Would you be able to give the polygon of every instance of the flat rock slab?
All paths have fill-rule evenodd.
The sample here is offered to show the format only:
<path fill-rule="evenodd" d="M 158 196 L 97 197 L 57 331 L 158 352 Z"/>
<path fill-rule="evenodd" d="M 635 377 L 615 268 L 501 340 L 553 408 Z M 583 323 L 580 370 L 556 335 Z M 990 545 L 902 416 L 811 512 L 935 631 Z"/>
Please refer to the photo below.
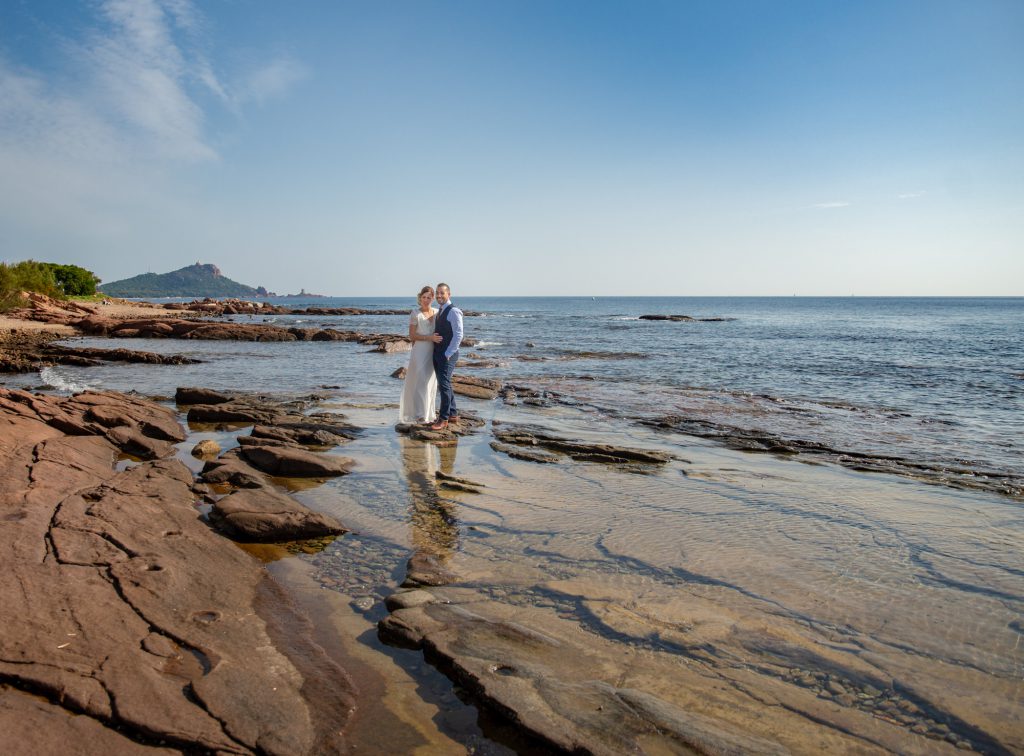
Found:
<path fill-rule="evenodd" d="M 262 542 L 278 542 L 303 540 L 341 534 L 348 531 L 338 522 L 328 515 L 311 511 L 291 497 L 279 493 L 268 487 L 254 489 L 242 489 L 220 499 L 213 504 L 210 514 L 211 522 L 220 530 L 230 537 L 240 540 Z"/>
<path fill-rule="evenodd" d="M 432 443 L 438 446 L 448 446 L 457 444 L 459 437 L 472 435 L 486 425 L 485 421 L 474 415 L 463 413 L 458 422 L 448 424 L 447 428 L 437 431 L 432 430 L 430 426 L 424 425 L 400 424 L 396 425 L 396 431 L 407 434 L 411 438 Z"/>
<path fill-rule="evenodd" d="M 143 459 L 155 459 L 169 454 L 172 449 L 171 444 L 185 440 L 185 434 L 172 411 L 139 398 L 108 392 L 86 392 L 64 399 L 57 397 L 20 391 L 0 390 L 0 410 L 11 414 L 31 417 L 64 434 L 76 436 L 101 436 L 124 453 Z"/>
<path fill-rule="evenodd" d="M 491 448 L 512 458 L 544 464 L 555 463 L 561 459 L 560 455 L 538 449 L 504 443 L 497 441 L 492 441 L 490 444 Z"/>
<path fill-rule="evenodd" d="M 780 706 L 766 718 L 763 701 L 716 682 L 700 665 L 686 665 L 679 657 L 673 675 L 684 675 L 698 697 L 678 696 L 671 680 L 664 681 L 666 660 L 651 660 L 649 652 L 623 651 L 622 647 L 581 630 L 577 624 L 544 617 L 541 612 L 484 600 L 466 588 L 442 588 L 448 597 L 442 600 L 431 587 L 392 595 L 385 601 L 392 613 L 377 625 L 380 638 L 391 645 L 422 650 L 425 658 L 460 686 L 475 703 L 509 722 L 541 752 L 594 754 L 608 756 L 630 753 L 780 754 L 795 752 L 860 752 L 955 753 L 953 746 L 937 741 L 924 742 L 929 751 L 906 747 L 911 741 L 896 727 L 874 743 L 847 734 L 842 727 L 829 728 Z M 823 706 L 814 714 L 826 719 Z"/>
<path fill-rule="evenodd" d="M 676 314 L 672 315 L 653 314 L 639 315 L 639 320 L 656 321 L 687 322 L 726 322 L 736 320 L 734 317 L 696 317 Z"/>
<path fill-rule="evenodd" d="M 241 451 L 242 457 L 255 467 L 269 474 L 284 477 L 333 477 L 348 474 L 354 464 L 354 460 L 344 457 L 330 456 L 294 447 L 261 445 L 257 446 L 245 445 Z"/>
<path fill-rule="evenodd" d="M 473 398 L 488 400 L 496 398 L 501 388 L 500 381 L 456 374 L 452 379 L 452 388 L 454 393 Z"/>
<path fill-rule="evenodd" d="M 233 397 L 227 394 L 206 388 L 198 387 L 177 387 L 175 397 L 175 402 L 180 405 L 213 405 L 222 404 L 230 401 Z"/>
<path fill-rule="evenodd" d="M 558 437 L 546 429 L 535 426 L 505 424 L 494 421 L 493 434 L 497 442 L 491 445 L 495 450 L 508 453 L 517 447 L 526 452 L 512 455 L 535 462 L 551 462 L 551 455 L 564 455 L 576 461 L 584 461 L 619 464 L 661 465 L 674 458 L 667 452 L 572 440 Z"/>
<path fill-rule="evenodd" d="M 613 685 L 600 680 L 602 659 L 584 643 L 550 634 L 507 617 L 489 613 L 493 606 L 482 602 L 465 605 L 419 599 L 407 603 L 399 593 L 387 600 L 394 612 L 379 623 L 379 636 L 386 642 L 402 647 L 422 649 L 427 659 L 469 692 L 476 702 L 513 720 L 517 726 L 554 752 L 599 754 L 609 756 L 627 753 L 785 754 L 789 750 L 770 740 L 738 733 L 727 723 L 686 711 L 648 692 Z"/>
<path fill-rule="evenodd" d="M 348 676 L 308 639 L 303 623 L 256 560 L 224 540 L 199 519 L 189 470 L 177 460 L 146 461 L 119 472 L 113 467 L 120 451 L 99 421 L 85 419 L 91 408 L 103 407 L 108 421 L 120 410 L 143 434 L 167 433 L 162 407 L 112 393 L 64 399 L 0 390 L 0 522 L 0 563 L 5 575 L 0 588 L 0 753 L 51 753 L 54 742 L 82 753 L 127 753 L 157 750 L 155 743 L 178 752 L 298 754 L 341 753 L 345 747 L 340 732 L 355 701 Z M 143 422 L 148 405 L 152 422 Z"/>
<path fill-rule="evenodd" d="M 453 475 L 439 470 L 434 473 L 436 483 L 439 487 L 471 493 L 480 493 L 485 486 L 481 484 L 464 477 Z"/>

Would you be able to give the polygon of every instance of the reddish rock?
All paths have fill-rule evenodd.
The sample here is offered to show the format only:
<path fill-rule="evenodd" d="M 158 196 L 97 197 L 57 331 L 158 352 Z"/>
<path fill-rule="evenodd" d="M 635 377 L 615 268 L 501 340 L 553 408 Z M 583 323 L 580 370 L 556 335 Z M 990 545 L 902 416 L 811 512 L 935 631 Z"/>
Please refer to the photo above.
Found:
<path fill-rule="evenodd" d="M 257 468 L 269 474 L 285 477 L 335 477 L 349 473 L 355 461 L 348 458 L 325 455 L 293 447 L 261 445 L 243 447 L 241 453 L 243 458 Z"/>
<path fill-rule="evenodd" d="M 213 405 L 222 404 L 230 401 L 232 397 L 226 394 L 205 388 L 193 387 L 177 387 L 175 395 L 175 402 L 180 405 Z"/>
<path fill-rule="evenodd" d="M 113 468 L 118 452 L 108 432 L 128 429 L 160 443 L 166 409 L 125 395 L 118 415 L 117 394 L 85 395 L 64 399 L 0 390 L 0 522 L 0 563 L 6 576 L 0 588 L 0 753 L 132 753 L 159 744 L 178 752 L 314 754 L 344 751 L 341 732 L 354 701 L 347 675 L 300 631 L 303 625 L 257 561 L 226 543 L 198 518 L 189 470 L 177 460 L 147 461 L 120 472 Z M 87 411 L 113 424 L 122 416 L 133 424 L 108 426 L 85 417 Z"/>
<path fill-rule="evenodd" d="M 455 374 L 452 379 L 453 393 L 479 399 L 488 400 L 496 398 L 501 387 L 500 381 Z"/>
<path fill-rule="evenodd" d="M 240 540 L 264 542 L 292 541 L 340 534 L 347 531 L 336 520 L 327 515 L 311 511 L 294 500 L 269 488 L 240 490 L 220 499 L 214 504 L 210 514 L 211 522 L 228 536 Z"/>

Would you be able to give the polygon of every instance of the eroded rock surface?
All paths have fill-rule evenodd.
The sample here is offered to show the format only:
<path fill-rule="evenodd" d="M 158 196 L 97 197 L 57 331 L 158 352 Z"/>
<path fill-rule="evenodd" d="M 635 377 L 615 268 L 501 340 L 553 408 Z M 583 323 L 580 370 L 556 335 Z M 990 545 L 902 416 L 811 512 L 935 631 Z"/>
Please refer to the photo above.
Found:
<path fill-rule="evenodd" d="M 341 731 L 355 698 L 346 674 L 298 631 L 302 623 L 255 560 L 225 541 L 201 521 L 195 507 L 191 472 L 177 460 L 157 459 L 117 471 L 114 465 L 121 449 L 117 432 L 126 429 L 159 445 L 184 435 L 167 409 L 126 396 L 103 392 L 62 399 L 0 389 L 0 452 L 6 462 L 0 472 L 0 550 L 5 576 L 0 592 L 0 753 L 46 753 L 53 742 L 79 743 L 92 752 L 115 753 L 158 750 L 158 744 L 176 751 L 234 753 L 329 753 L 344 750 Z"/>
<path fill-rule="evenodd" d="M 263 542 L 272 541 L 276 542 L 312 539 L 341 534 L 347 531 L 335 520 L 324 514 L 313 512 L 293 499 L 266 486 L 255 488 L 243 488 L 217 500 L 212 507 L 210 518 L 216 527 L 231 537 L 239 540 Z"/>
<path fill-rule="evenodd" d="M 501 382 L 496 380 L 455 374 L 452 379 L 452 386 L 453 392 L 460 395 L 479 399 L 488 400 L 496 398 L 501 388 Z"/>
<path fill-rule="evenodd" d="M 458 422 L 450 422 L 446 428 L 441 430 L 432 430 L 431 425 L 407 424 L 400 423 L 395 426 L 396 431 L 405 434 L 414 439 L 429 442 L 437 446 L 456 445 L 459 437 L 474 434 L 485 426 L 485 421 L 475 415 L 463 412 Z"/>
<path fill-rule="evenodd" d="M 355 437 L 357 429 L 345 423 L 341 415 L 326 413 L 304 414 L 312 399 L 275 400 L 264 397 L 226 395 L 199 388 L 178 388 L 177 399 L 217 400 L 217 404 L 190 405 L 189 417 L 249 419 L 255 423 L 249 435 L 237 437 L 239 445 L 206 462 L 201 475 L 204 484 L 213 484 L 222 495 L 227 486 L 227 495 L 212 498 L 211 523 L 229 537 L 240 541 L 280 542 L 321 538 L 347 532 L 341 524 L 328 515 L 314 512 L 275 489 L 272 477 L 325 478 L 347 474 L 355 463 L 349 458 L 323 453 Z"/>
<path fill-rule="evenodd" d="M 656 321 L 689 322 L 724 322 L 736 320 L 730 317 L 696 317 L 676 314 L 672 315 L 654 314 L 639 315 L 639 320 Z"/>
<path fill-rule="evenodd" d="M 563 455 L 574 460 L 615 464 L 661 465 L 672 459 L 672 455 L 660 451 L 570 440 L 556 436 L 546 429 L 535 426 L 506 424 L 494 421 L 492 431 L 497 442 L 492 444 L 492 448 L 530 461 L 543 462 L 556 461 L 558 455 Z"/>

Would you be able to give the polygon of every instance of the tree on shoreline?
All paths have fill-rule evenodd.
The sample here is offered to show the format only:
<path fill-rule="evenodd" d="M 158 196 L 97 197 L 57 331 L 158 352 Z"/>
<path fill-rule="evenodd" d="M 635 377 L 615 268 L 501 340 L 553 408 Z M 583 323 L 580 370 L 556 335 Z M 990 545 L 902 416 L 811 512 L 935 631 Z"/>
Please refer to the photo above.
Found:
<path fill-rule="evenodd" d="M 68 296 L 86 296 L 94 294 L 100 279 L 91 272 L 78 266 L 39 262 L 32 260 L 28 260 L 15 263 L 0 263 L 0 312 L 22 306 L 23 301 L 20 295 L 23 291 L 35 292 L 62 300 Z"/>

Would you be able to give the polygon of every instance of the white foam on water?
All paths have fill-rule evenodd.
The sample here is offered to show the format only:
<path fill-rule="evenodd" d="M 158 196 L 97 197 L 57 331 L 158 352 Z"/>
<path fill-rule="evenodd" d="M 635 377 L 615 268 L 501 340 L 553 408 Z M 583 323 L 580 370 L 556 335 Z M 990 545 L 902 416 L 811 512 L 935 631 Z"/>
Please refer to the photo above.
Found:
<path fill-rule="evenodd" d="M 60 375 L 54 367 L 45 367 L 40 370 L 40 378 L 43 383 L 59 391 L 73 393 L 89 390 L 94 387 L 87 384 L 75 382 Z"/>
<path fill-rule="evenodd" d="M 476 347 L 501 346 L 505 344 L 502 342 L 483 341 L 479 341 L 473 346 Z"/>

